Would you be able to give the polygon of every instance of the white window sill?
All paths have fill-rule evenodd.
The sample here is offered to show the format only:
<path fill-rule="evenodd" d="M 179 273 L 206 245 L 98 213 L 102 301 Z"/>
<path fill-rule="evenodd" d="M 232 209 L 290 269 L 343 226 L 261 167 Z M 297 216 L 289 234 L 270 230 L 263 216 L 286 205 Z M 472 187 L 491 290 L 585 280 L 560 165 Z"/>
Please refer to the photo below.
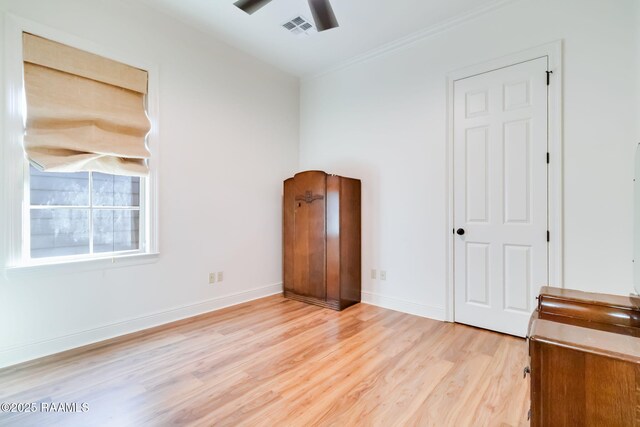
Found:
<path fill-rule="evenodd" d="M 112 268 L 116 268 L 155 263 L 159 257 L 159 253 L 140 253 L 99 258 L 75 259 L 60 261 L 53 263 L 39 263 L 18 265 L 5 268 L 5 276 L 8 280 L 27 276 L 38 275 L 61 274 L 95 270 L 100 270 Z"/>

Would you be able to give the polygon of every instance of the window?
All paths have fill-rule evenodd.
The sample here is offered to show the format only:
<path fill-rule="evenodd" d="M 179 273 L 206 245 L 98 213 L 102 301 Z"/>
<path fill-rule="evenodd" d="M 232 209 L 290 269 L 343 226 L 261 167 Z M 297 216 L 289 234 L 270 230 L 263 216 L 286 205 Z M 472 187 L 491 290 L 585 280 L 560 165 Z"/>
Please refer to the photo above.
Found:
<path fill-rule="evenodd" d="M 7 126 L 3 127 L 4 146 L 3 173 L 6 202 L 1 208 L 4 212 L 2 250 L 6 271 L 18 275 L 35 271 L 64 271 L 68 268 L 102 268 L 113 263 L 128 265 L 148 262 L 157 255 L 157 152 L 156 135 L 150 123 L 157 117 L 157 69 L 126 56 L 118 61 L 94 51 L 83 50 L 70 45 L 85 45 L 95 50 L 92 44 L 12 17 L 7 20 L 6 41 L 8 56 L 6 78 L 7 107 L 6 112 Z M 73 261 L 87 261 L 80 267 Z"/>
<path fill-rule="evenodd" d="M 140 220 L 143 216 L 140 193 L 142 179 L 138 177 L 111 175 L 97 172 L 53 173 L 42 172 L 30 165 L 29 170 L 29 197 L 30 201 L 29 218 L 29 258 L 34 259 L 71 256 L 90 256 L 95 254 L 122 253 L 140 251 L 143 240 Z"/>

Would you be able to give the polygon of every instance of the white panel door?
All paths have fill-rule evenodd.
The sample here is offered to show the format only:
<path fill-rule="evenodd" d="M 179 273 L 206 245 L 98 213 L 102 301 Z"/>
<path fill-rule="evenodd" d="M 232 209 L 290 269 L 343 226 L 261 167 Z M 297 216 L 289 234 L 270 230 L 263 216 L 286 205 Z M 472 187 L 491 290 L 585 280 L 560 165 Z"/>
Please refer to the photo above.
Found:
<path fill-rule="evenodd" d="M 530 315 L 535 307 L 535 296 L 548 279 L 547 206 L 547 58 L 544 57 L 464 79 L 454 82 L 454 245 L 455 321 L 518 336 L 525 336 Z"/>

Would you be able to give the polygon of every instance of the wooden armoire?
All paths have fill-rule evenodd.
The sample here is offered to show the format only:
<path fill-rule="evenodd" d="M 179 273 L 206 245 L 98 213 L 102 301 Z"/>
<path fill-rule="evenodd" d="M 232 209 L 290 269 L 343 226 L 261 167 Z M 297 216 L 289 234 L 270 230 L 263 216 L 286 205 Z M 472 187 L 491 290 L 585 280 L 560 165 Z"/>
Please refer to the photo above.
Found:
<path fill-rule="evenodd" d="M 283 276 L 285 297 L 337 310 L 341 310 L 361 301 L 361 184 L 360 180 L 327 174 L 321 171 L 305 171 L 297 174 L 284 182 L 283 215 Z"/>

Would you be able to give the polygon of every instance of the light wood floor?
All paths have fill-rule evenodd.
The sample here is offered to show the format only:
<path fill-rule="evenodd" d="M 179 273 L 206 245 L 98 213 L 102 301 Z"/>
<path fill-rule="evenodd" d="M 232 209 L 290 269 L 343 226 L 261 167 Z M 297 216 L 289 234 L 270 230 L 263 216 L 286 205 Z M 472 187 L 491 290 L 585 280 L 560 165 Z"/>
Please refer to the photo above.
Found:
<path fill-rule="evenodd" d="M 330 425 L 343 426 L 488 426 L 527 425 L 528 381 L 523 379 L 522 370 L 526 363 L 526 348 L 524 340 L 462 325 L 443 323 L 362 304 L 354 306 L 340 313 L 274 296 L 229 308 L 210 314 L 0 371 L 0 402 L 85 402 L 89 404 L 89 412 L 72 414 L 0 414 L 0 424 L 27 426 L 71 425 L 154 426 L 176 425 L 231 426 L 241 425 L 290 426 Z"/>

